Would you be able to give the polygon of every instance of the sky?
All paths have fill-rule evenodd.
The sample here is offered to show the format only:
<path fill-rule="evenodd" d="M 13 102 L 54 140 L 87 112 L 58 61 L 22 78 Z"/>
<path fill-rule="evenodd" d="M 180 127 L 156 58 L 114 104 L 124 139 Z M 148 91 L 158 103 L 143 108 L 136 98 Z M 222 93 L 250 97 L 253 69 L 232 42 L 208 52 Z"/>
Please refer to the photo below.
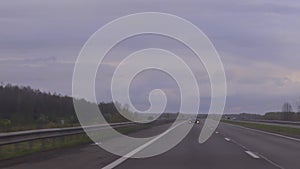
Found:
<path fill-rule="evenodd" d="M 161 12 L 173 14 L 186 19 L 202 30 L 212 42 L 217 50 L 224 65 L 227 80 L 228 92 L 225 113 L 264 113 L 268 111 L 280 111 L 283 102 L 291 102 L 295 111 L 300 92 L 300 1 L 294 0 L 279 1 L 275 0 L 254 0 L 250 1 L 240 0 L 191 0 L 184 1 L 174 0 L 170 1 L 154 0 L 150 1 L 140 0 L 105 1 L 93 0 L 80 1 L 72 0 L 47 0 L 43 1 L 33 0 L 22 1 L 18 0 L 0 1 L 0 82 L 28 86 L 45 91 L 60 93 L 66 95 L 72 95 L 72 77 L 75 61 L 82 47 L 92 34 L 107 23 L 122 16 L 139 12 Z M 139 49 L 154 47 L 160 47 L 171 51 L 181 56 L 188 64 L 196 75 L 200 87 L 201 99 L 201 105 L 200 112 L 205 113 L 208 109 L 210 101 L 210 86 L 208 77 L 203 66 L 182 44 L 166 37 L 150 35 L 130 38 L 117 46 L 106 56 L 104 64 L 100 65 L 96 80 L 96 94 L 99 101 L 111 101 L 109 84 L 116 65 L 127 55 Z M 168 98 L 167 111 L 178 112 L 180 97 L 177 85 L 168 75 L 155 71 L 145 71 L 134 79 L 130 91 L 132 101 L 137 108 L 144 110 L 149 107 L 148 96 L 150 91 L 157 88 L 163 88 Z"/>

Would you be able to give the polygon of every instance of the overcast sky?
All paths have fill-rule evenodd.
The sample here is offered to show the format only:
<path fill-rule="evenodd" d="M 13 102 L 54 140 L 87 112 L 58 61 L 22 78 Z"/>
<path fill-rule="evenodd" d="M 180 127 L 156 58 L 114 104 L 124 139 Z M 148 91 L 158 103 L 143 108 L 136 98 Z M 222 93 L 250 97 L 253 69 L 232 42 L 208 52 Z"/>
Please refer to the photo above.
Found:
<path fill-rule="evenodd" d="M 225 113 L 238 113 L 242 112 L 257 113 L 280 110 L 283 102 L 288 101 L 296 108 L 296 102 L 300 95 L 300 1 L 296 0 L 279 1 L 275 0 L 254 0 L 250 1 L 242 0 L 196 0 L 192 1 L 180 0 L 165 1 L 157 0 L 148 1 L 140 0 L 105 1 L 93 0 L 78 1 L 72 0 L 47 0 L 43 1 L 37 0 L 11 0 L 9 1 L 0 1 L 0 82 L 29 86 L 43 90 L 64 94 L 71 95 L 72 75 L 75 61 L 83 45 L 92 34 L 102 26 L 116 18 L 133 13 L 150 11 L 170 13 L 185 18 L 200 28 L 212 41 L 219 53 L 224 65 L 228 84 L 228 95 Z M 201 112 L 206 112 L 209 105 L 209 81 L 202 65 L 194 61 L 191 53 L 179 43 L 166 37 L 150 36 L 134 37 L 115 47 L 113 51 L 108 54 L 104 64 L 100 66 L 97 76 L 97 97 L 99 101 L 110 101 L 109 88 L 109 82 L 116 64 L 129 54 L 139 49 L 151 47 L 160 47 L 171 51 L 181 56 L 193 69 L 199 83 L 201 94 Z M 139 75 L 133 82 L 130 91 L 133 103 L 140 109 L 145 109 L 150 105 L 147 101 L 149 92 L 156 88 L 162 88 L 167 93 L 168 101 L 167 111 L 177 111 L 180 101 L 178 88 L 172 79 L 166 75 L 156 71 L 149 71 Z"/>

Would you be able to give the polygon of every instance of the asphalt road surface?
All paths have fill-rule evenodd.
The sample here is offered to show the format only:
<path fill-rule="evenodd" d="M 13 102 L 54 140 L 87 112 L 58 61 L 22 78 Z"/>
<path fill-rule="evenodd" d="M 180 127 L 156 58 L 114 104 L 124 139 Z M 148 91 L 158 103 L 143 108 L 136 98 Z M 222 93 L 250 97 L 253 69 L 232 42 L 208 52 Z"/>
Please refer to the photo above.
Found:
<path fill-rule="evenodd" d="M 10 160 L 0 162 L 0 168 L 21 169 L 88 169 L 99 169 L 105 167 L 114 166 L 118 169 L 161 169 L 225 169 L 276 169 L 280 168 L 291 169 L 300 169 L 300 140 L 283 137 L 253 130 L 229 124 L 221 123 L 216 131 L 210 139 L 203 144 L 198 144 L 198 139 L 203 123 L 199 125 L 195 124 L 192 130 L 182 142 L 166 153 L 153 157 L 141 159 L 125 159 L 120 161 L 120 157 L 111 154 L 105 151 L 93 144 L 45 152 Z M 164 130 L 167 126 L 159 126 L 137 132 L 133 134 L 137 136 L 150 135 Z M 172 135 L 173 130 L 177 130 L 184 125 L 192 125 L 187 123 L 184 123 L 168 133 L 166 133 Z M 162 144 L 160 138 L 152 144 Z"/>

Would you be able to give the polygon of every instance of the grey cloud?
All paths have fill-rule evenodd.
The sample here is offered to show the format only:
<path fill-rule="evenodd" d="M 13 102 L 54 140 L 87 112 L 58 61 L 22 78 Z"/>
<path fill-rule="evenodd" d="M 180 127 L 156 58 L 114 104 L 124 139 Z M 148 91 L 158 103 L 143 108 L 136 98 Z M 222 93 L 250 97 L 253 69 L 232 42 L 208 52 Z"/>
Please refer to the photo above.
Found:
<path fill-rule="evenodd" d="M 277 109 L 279 104 L 285 100 L 294 99 L 299 93 L 297 74 L 292 77 L 288 75 L 295 72 L 300 72 L 299 68 L 300 24 L 299 20 L 300 2 L 291 0 L 283 1 L 264 0 L 260 1 L 241 1 L 237 0 L 215 1 L 208 0 L 200 1 L 193 0 L 189 1 L 143 1 L 137 0 L 121 1 L 99 1 L 95 0 L 85 1 L 68 0 L 40 1 L 35 0 L 21 1 L 12 0 L 0 2 L 0 69 L 1 81 L 28 85 L 45 90 L 71 94 L 71 81 L 74 62 L 82 46 L 91 34 L 106 23 L 121 16 L 137 12 L 154 11 L 171 13 L 186 18 L 205 32 L 212 41 L 221 55 L 228 78 L 229 88 L 228 104 L 226 108 L 227 112 L 242 110 L 254 112 L 262 112 L 271 109 Z M 199 62 L 177 42 L 153 37 L 146 37 L 128 41 L 126 45 L 121 45 L 115 48 L 105 61 L 104 67 L 99 69 L 97 80 L 98 86 L 109 86 L 110 78 L 117 63 L 128 54 L 136 50 L 146 47 L 161 47 L 180 55 L 192 67 L 203 92 L 209 92 L 209 83 L 205 71 Z M 142 107 L 147 98 L 147 91 L 142 96 L 142 92 L 150 90 L 156 85 L 146 83 L 146 81 L 155 79 L 156 75 L 148 75 L 136 81 L 132 91 L 132 96 L 136 97 L 136 103 Z M 157 86 L 165 88 L 171 94 L 176 93 L 176 86 L 168 81 L 159 79 Z M 109 102 L 109 87 L 98 90 L 101 99 Z M 171 98 L 169 109 L 176 111 L 178 104 L 176 98 Z M 209 103 L 209 98 L 204 98 L 203 105 L 206 110 Z M 42 67 L 35 67 L 42 64 Z"/>

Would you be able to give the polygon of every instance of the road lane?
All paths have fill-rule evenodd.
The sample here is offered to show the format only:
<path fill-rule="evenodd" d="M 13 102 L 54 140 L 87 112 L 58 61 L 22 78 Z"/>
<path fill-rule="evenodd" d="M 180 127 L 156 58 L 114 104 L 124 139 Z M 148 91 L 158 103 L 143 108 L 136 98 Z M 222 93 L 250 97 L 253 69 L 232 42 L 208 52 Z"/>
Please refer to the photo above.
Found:
<path fill-rule="evenodd" d="M 260 154 L 269 160 L 277 164 L 283 168 L 290 169 L 300 169 L 300 159 L 299 161 L 300 153 L 300 142 L 298 141 L 282 137 L 279 137 L 275 135 L 271 135 L 253 130 L 249 130 L 238 126 L 224 123 L 220 123 L 218 130 L 224 137 L 230 138 L 236 142 L 251 150 Z"/>
<path fill-rule="evenodd" d="M 203 125 L 195 125 L 194 127 L 185 139 L 181 143 L 171 150 L 161 155 L 149 158 L 141 159 L 129 159 L 120 165 L 115 168 L 120 169 L 138 169 L 142 168 L 169 169 L 186 169 L 184 168 L 192 169 L 196 168 L 211 169 L 225 168 L 232 169 L 248 169 L 258 168 L 271 169 L 275 169 L 278 168 L 263 159 L 257 159 L 250 156 L 246 153 L 244 149 L 238 146 L 230 141 L 226 141 L 222 135 L 218 134 L 214 134 L 206 143 L 202 144 L 198 144 L 198 139 L 202 126 Z M 158 140 L 155 144 L 165 144 Z M 168 133 L 172 135 L 172 132 Z"/>

